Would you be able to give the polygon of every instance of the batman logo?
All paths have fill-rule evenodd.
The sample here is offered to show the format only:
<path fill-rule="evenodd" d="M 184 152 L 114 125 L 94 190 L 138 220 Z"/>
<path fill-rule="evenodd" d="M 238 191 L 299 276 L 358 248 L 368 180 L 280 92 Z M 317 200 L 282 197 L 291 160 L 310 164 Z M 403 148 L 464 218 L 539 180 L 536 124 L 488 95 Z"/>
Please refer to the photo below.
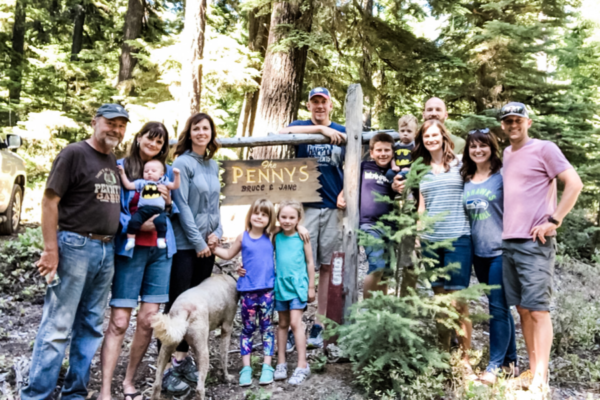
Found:
<path fill-rule="evenodd" d="M 152 183 L 149 183 L 144 186 L 141 196 L 144 199 L 155 199 L 160 197 L 160 193 L 156 184 Z"/>

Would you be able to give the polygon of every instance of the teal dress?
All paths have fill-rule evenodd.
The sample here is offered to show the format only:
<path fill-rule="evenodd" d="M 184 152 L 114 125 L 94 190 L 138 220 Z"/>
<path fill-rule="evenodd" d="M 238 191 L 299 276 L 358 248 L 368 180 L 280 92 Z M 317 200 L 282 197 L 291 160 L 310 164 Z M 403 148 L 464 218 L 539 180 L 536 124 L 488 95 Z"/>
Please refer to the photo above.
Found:
<path fill-rule="evenodd" d="M 303 302 L 307 302 L 308 298 L 308 292 L 309 280 L 304 249 L 304 243 L 297 232 L 291 236 L 286 236 L 282 231 L 275 236 L 276 271 L 275 292 L 275 299 L 278 301 L 289 301 L 294 299 L 298 299 Z"/>

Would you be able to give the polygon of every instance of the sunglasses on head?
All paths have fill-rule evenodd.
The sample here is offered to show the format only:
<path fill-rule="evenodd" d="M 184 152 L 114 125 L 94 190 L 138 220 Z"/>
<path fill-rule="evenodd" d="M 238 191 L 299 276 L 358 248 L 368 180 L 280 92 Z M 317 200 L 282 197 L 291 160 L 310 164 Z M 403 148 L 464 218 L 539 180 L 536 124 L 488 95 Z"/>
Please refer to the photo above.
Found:
<path fill-rule="evenodd" d="M 468 132 L 469 135 L 474 135 L 472 134 L 479 133 L 486 134 L 490 133 L 490 129 L 488 128 L 484 128 L 482 129 L 475 129 Z"/>

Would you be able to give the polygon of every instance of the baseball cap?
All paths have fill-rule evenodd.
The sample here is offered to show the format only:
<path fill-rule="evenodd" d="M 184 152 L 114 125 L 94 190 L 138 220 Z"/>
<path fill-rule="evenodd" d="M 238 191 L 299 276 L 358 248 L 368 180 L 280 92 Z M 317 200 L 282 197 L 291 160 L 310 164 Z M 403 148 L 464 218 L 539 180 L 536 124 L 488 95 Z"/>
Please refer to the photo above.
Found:
<path fill-rule="evenodd" d="M 502 107 L 500 114 L 500 118 L 501 120 L 508 116 L 518 116 L 528 118 L 528 113 L 526 107 L 523 103 L 515 102 L 510 102 Z"/>
<path fill-rule="evenodd" d="M 101 116 L 107 119 L 112 119 L 120 117 L 126 118 L 129 122 L 129 114 L 121 105 L 108 103 L 109 104 L 104 104 L 96 111 L 96 116 Z"/>
<path fill-rule="evenodd" d="M 316 96 L 320 96 L 324 97 L 328 99 L 331 99 L 330 93 L 328 90 L 328 89 L 322 87 L 318 87 L 312 89 L 309 94 L 309 101 L 312 97 Z"/>

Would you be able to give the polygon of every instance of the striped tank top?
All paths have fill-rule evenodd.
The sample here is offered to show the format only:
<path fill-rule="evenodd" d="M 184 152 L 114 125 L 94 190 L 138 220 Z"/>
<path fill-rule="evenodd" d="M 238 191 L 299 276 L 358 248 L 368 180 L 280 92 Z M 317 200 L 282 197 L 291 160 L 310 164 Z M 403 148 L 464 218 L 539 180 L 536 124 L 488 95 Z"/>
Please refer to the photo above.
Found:
<path fill-rule="evenodd" d="M 450 170 L 442 173 L 434 174 L 430 172 L 425 175 L 420 183 L 420 190 L 425 202 L 425 207 L 429 216 L 434 216 L 441 213 L 445 215 L 444 219 L 435 223 L 432 232 L 423 233 L 422 237 L 427 240 L 434 242 L 458 238 L 465 235 L 470 235 L 470 224 L 463 203 L 464 182 L 460 174 L 460 170 L 461 164 L 456 161 L 451 164 Z"/>

